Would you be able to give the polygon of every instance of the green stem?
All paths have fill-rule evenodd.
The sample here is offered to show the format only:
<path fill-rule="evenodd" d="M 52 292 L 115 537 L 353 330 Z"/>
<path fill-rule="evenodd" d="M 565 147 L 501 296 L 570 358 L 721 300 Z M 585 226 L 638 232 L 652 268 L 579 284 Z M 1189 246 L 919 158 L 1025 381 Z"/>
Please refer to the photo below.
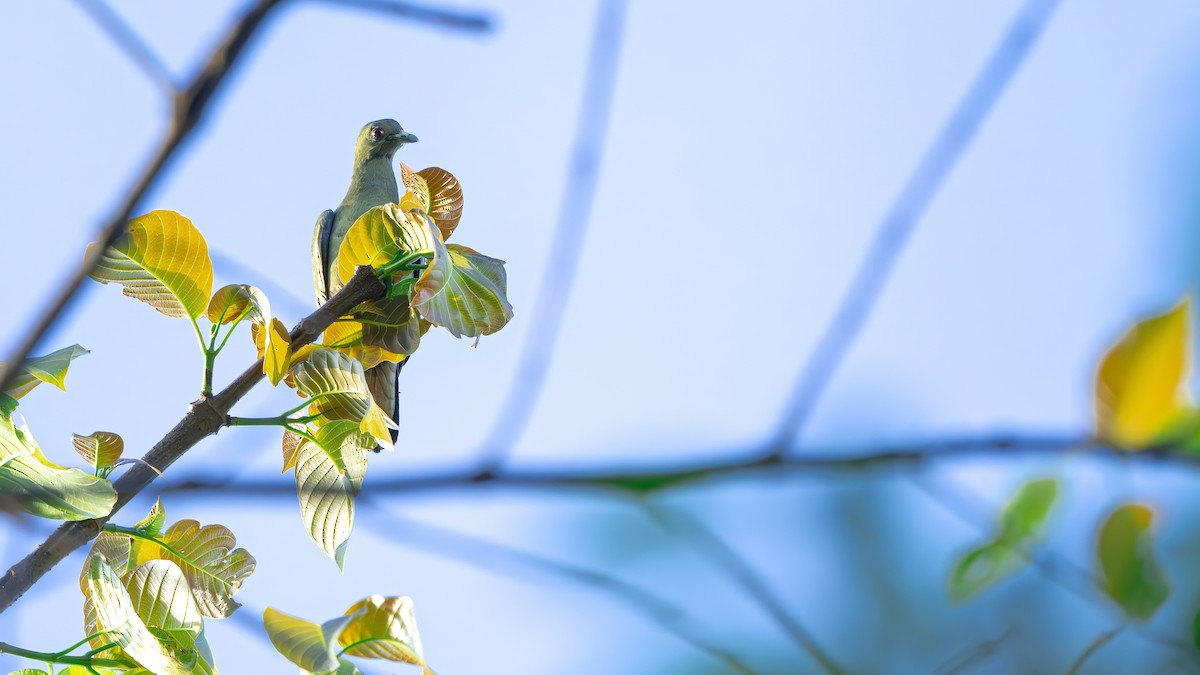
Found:
<path fill-rule="evenodd" d="M 421 258 L 433 256 L 434 250 L 423 250 L 410 252 L 383 265 L 375 269 L 375 274 L 382 279 L 386 278 L 395 272 L 405 270 L 406 266 L 411 265 Z M 417 269 L 424 269 L 424 267 L 416 268 Z"/>
<path fill-rule="evenodd" d="M 321 419 L 322 415 L 313 415 L 295 418 L 285 415 L 261 418 L 241 417 L 229 417 L 229 426 L 275 426 L 288 427 L 292 424 L 297 423 L 304 424 Z"/>
<path fill-rule="evenodd" d="M 103 526 L 104 531 L 122 534 L 152 542 L 158 545 L 183 560 L 192 560 L 181 552 L 156 537 L 149 535 L 134 528 L 125 527 L 109 523 Z"/>
<path fill-rule="evenodd" d="M 112 630 L 103 630 L 86 637 L 71 646 L 56 653 L 55 656 L 64 656 L 94 639 L 112 632 Z"/>
<path fill-rule="evenodd" d="M 198 344 L 205 358 L 205 367 L 202 385 L 202 395 L 207 397 L 212 395 L 212 384 L 213 367 L 215 359 L 215 355 L 206 344 L 201 330 L 195 318 L 191 316 L 190 320 L 198 340 Z"/>
<path fill-rule="evenodd" d="M 223 350 L 232 334 L 236 328 L 249 312 L 246 312 L 232 323 L 228 331 L 218 347 L 217 346 L 214 353 L 219 353 Z"/>
<path fill-rule="evenodd" d="M 9 654 L 20 657 L 47 663 L 55 663 L 87 667 L 128 668 L 127 662 L 111 659 L 99 659 L 88 656 L 68 656 L 56 653 L 41 652 L 17 647 L 0 641 L 0 654 Z"/>
<path fill-rule="evenodd" d="M 1080 655 L 1066 675 L 1076 675 L 1091 656 L 1102 647 L 1118 635 L 1125 627 L 1122 625 L 1110 631 L 1103 633 L 1093 640 Z"/>

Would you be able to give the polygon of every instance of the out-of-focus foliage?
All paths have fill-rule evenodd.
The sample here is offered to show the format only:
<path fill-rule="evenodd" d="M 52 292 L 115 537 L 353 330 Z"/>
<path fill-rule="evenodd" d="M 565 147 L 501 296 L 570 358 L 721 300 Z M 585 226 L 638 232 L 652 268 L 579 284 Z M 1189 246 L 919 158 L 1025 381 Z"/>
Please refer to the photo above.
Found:
<path fill-rule="evenodd" d="M 342 616 L 319 625 L 269 608 L 264 612 L 264 624 L 273 644 L 280 653 L 307 672 L 319 673 L 338 672 L 357 672 L 355 666 L 341 656 L 382 659 L 421 666 L 424 675 L 432 675 L 432 671 L 425 663 L 411 598 L 373 595 L 353 605 Z"/>

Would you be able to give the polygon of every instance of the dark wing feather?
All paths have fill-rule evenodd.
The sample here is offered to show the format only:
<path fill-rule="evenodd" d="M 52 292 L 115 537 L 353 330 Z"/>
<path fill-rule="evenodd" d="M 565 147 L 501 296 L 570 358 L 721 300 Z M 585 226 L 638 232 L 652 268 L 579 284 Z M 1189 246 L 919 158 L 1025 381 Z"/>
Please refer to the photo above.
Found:
<path fill-rule="evenodd" d="M 330 255 L 329 247 L 334 221 L 334 211 L 326 210 L 319 215 L 315 226 L 313 240 L 312 260 L 315 290 L 318 306 L 323 305 L 329 298 L 329 284 L 325 272 Z"/>

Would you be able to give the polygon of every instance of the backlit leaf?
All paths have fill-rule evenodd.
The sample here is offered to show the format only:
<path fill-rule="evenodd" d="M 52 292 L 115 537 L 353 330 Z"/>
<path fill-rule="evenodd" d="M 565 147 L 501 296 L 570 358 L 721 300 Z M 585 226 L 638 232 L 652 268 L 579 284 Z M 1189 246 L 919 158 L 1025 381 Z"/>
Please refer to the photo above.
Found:
<path fill-rule="evenodd" d="M 1154 514 L 1150 508 L 1137 504 L 1125 504 L 1115 510 L 1104 522 L 1098 535 L 1097 550 L 1104 590 L 1122 609 L 1129 619 L 1148 620 L 1169 595 L 1170 589 L 1155 556 L 1153 537 L 1150 529 Z"/>
<path fill-rule="evenodd" d="M 140 565 L 152 560 L 169 560 L 183 571 L 200 612 L 205 616 L 225 619 L 241 605 L 233 600 L 243 581 L 255 570 L 256 560 L 243 548 L 236 548 L 236 538 L 228 528 L 219 524 L 201 525 L 195 520 L 186 519 L 174 523 L 153 541 L 138 538 L 133 541 L 133 565 Z"/>
<path fill-rule="evenodd" d="M 419 346 L 421 334 L 418 315 L 411 307 L 407 295 L 394 298 L 367 303 L 359 307 L 358 313 L 362 332 L 362 339 L 365 344 L 380 347 L 388 353 L 403 356 L 412 355 Z M 364 364 L 365 368 L 371 367 Z"/>
<path fill-rule="evenodd" d="M 370 209 L 351 226 L 339 249 L 337 260 L 337 273 L 342 284 L 348 282 L 357 266 L 366 265 L 376 268 L 389 262 L 402 253 L 433 250 L 436 237 L 426 226 L 426 219 L 416 213 L 405 213 L 398 204 L 388 204 Z"/>
<path fill-rule="evenodd" d="M 72 434 L 72 444 L 77 453 L 98 472 L 102 472 L 110 467 L 121 457 L 124 447 L 123 439 L 116 433 L 104 431 L 98 431 L 86 436 Z"/>
<path fill-rule="evenodd" d="M 124 294 L 146 303 L 168 316 L 197 318 L 205 312 L 212 288 L 213 270 L 204 238 L 188 219 L 173 211 L 156 210 L 128 222 L 125 234 L 117 243 L 104 251 L 98 266 L 89 276 L 102 283 L 116 282 L 124 287 Z"/>
<path fill-rule="evenodd" d="M 501 329 L 513 316 L 512 308 L 505 296 L 505 280 L 502 261 L 482 255 L 468 248 L 459 246 L 448 247 L 432 232 L 430 237 L 434 245 L 434 252 L 428 266 L 415 285 L 412 300 L 413 306 L 423 318 L 435 325 L 443 326 L 457 337 L 474 337 L 491 334 Z M 433 227 L 426 222 L 427 229 Z"/>
<path fill-rule="evenodd" d="M 297 450 L 295 461 L 295 476 L 302 519 L 310 536 L 326 554 L 332 557 L 341 570 L 344 566 L 344 557 L 355 514 L 355 498 L 361 486 L 366 468 L 366 452 L 374 448 L 375 442 L 371 436 L 360 431 L 357 423 L 345 421 L 333 421 L 319 428 L 314 435 L 318 443 L 305 439 Z"/>
<path fill-rule="evenodd" d="M 366 370 L 384 361 L 397 363 L 406 358 L 407 354 L 390 351 L 382 346 L 366 343 L 365 324 L 349 319 L 339 319 L 325 331 L 321 347 L 336 350 L 359 362 Z M 397 330 L 406 330 L 405 326 Z"/>
<path fill-rule="evenodd" d="M 289 333 L 285 325 L 277 318 L 272 318 L 267 328 L 266 336 L 267 336 L 263 368 L 266 375 L 273 386 L 278 384 L 284 377 L 288 371 L 292 348 Z"/>
<path fill-rule="evenodd" d="M 346 615 L 358 615 L 342 632 L 338 639 L 346 654 L 352 656 L 383 659 L 425 666 L 424 657 L 411 599 L 407 597 L 384 597 L 380 595 L 373 595 L 348 608 Z"/>
<path fill-rule="evenodd" d="M 296 454 L 299 446 L 304 440 L 302 436 L 285 430 L 283 433 L 282 444 L 283 467 L 280 473 L 285 473 L 290 469 L 294 468 L 296 459 Z"/>
<path fill-rule="evenodd" d="M 292 374 L 298 393 L 305 398 L 316 398 L 309 408 L 309 414 L 314 415 L 320 414 L 331 420 L 352 420 L 357 426 L 369 412 L 372 400 L 362 366 L 358 361 L 338 351 L 330 349 L 319 349 L 311 352 L 304 360 L 293 367 Z"/>
<path fill-rule="evenodd" d="M 42 382 L 47 382 L 66 392 L 65 377 L 73 360 L 90 352 L 77 344 L 40 357 L 29 358 L 22 364 L 9 387 L 5 393 L 15 399 L 19 399 Z M 4 364 L 0 364 L 0 372 L 4 371 Z"/>
<path fill-rule="evenodd" d="M 231 284 L 218 289 L 213 295 L 206 309 L 206 316 L 213 324 L 230 324 L 249 313 L 260 323 L 268 323 L 272 317 L 269 301 L 264 293 L 256 287 L 243 284 Z"/>
<path fill-rule="evenodd" d="M 456 228 L 461 218 L 464 201 L 461 184 L 450 172 L 438 167 L 430 167 L 417 172 L 427 183 L 430 195 L 430 203 L 426 210 L 436 223 L 444 241 L 448 240 Z"/>
<path fill-rule="evenodd" d="M 102 556 L 93 556 L 88 561 L 87 594 L 91 599 L 98 624 L 110 630 L 106 637 L 109 642 L 117 642 L 126 654 L 142 666 L 160 675 L 184 675 L 191 672 L 191 668 L 179 663 L 170 649 L 158 639 L 135 610 L 133 601 L 121 580 L 107 564 Z"/>
<path fill-rule="evenodd" d="M 311 673 L 326 673 L 338 670 L 340 666 L 337 654 L 338 636 L 346 625 L 356 617 L 344 616 L 319 625 L 284 613 L 269 607 L 264 611 L 263 623 L 270 639 L 276 650 L 294 664 Z"/>
<path fill-rule="evenodd" d="M 203 628 L 203 620 L 182 570 L 169 560 L 152 560 L 141 565 L 135 570 L 126 584 L 134 612 L 155 634 L 163 648 L 169 652 L 175 661 L 185 666 L 196 666 L 199 659 L 196 649 L 196 641 Z"/>
<path fill-rule="evenodd" d="M 1097 436 L 1126 447 L 1145 447 L 1187 410 L 1187 397 L 1184 388 L 1190 361 L 1189 302 L 1184 301 L 1165 314 L 1141 321 L 1131 328 L 1105 356 L 1098 372 L 1095 388 Z"/>
<path fill-rule="evenodd" d="M 41 453 L 27 429 L 17 429 L 9 417 L 3 415 L 0 419 L 0 492 L 14 507 L 37 516 L 60 520 L 79 520 L 107 516 L 116 502 L 116 493 L 109 481 L 88 474 L 78 469 L 62 467 L 48 461 Z"/>
<path fill-rule="evenodd" d="M 1038 479 L 1024 483 L 1013 498 L 1005 507 L 1001 514 L 999 531 L 994 539 L 971 550 L 956 563 L 950 579 L 950 595 L 955 602 L 963 602 L 974 597 L 984 590 L 1007 577 L 1028 563 L 1028 548 L 1041 535 L 1058 493 L 1058 482 L 1050 479 Z"/>
<path fill-rule="evenodd" d="M 135 525 L 135 529 L 149 536 L 157 537 L 161 535 L 165 526 L 166 517 L 165 508 L 162 504 L 161 499 L 158 499 L 145 518 L 144 518 Z"/>

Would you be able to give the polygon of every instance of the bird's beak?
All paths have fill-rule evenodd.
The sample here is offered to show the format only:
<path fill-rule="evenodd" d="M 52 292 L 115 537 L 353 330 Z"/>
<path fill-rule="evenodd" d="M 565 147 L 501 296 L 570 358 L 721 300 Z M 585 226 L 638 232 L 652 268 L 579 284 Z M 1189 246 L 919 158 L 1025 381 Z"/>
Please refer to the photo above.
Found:
<path fill-rule="evenodd" d="M 418 137 L 406 131 L 401 131 L 401 132 L 389 135 L 391 139 L 401 144 L 409 144 L 418 142 Z"/>

